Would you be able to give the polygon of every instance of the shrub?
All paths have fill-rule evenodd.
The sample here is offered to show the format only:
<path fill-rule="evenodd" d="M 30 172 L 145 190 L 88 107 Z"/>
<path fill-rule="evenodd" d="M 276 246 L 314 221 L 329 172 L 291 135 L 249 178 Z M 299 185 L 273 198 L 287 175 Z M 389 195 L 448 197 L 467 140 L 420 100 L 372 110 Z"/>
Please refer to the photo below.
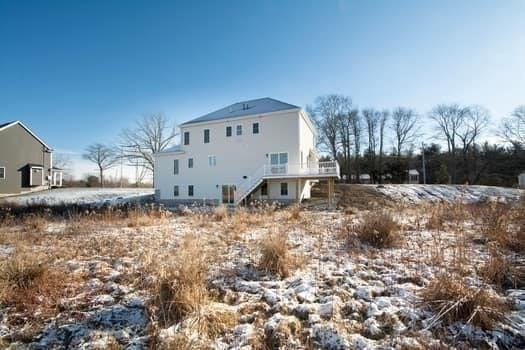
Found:
<path fill-rule="evenodd" d="M 288 248 L 288 239 L 287 234 L 278 232 L 270 232 L 259 241 L 261 256 L 259 263 L 260 268 L 266 271 L 277 275 L 283 278 L 288 277 L 291 271 L 295 266 L 295 258 Z"/>
<path fill-rule="evenodd" d="M 399 240 L 399 226 L 390 213 L 384 211 L 379 213 L 375 212 L 371 212 L 364 216 L 362 224 L 357 225 L 355 229 L 360 240 L 377 248 L 385 247 L 389 247 Z"/>
<path fill-rule="evenodd" d="M 486 330 L 492 329 L 496 322 L 503 320 L 504 314 L 508 307 L 496 294 L 490 292 L 484 288 L 469 285 L 464 278 L 455 275 L 443 273 L 434 278 L 426 288 L 422 289 L 421 294 L 422 299 L 433 311 L 436 314 L 430 322 L 429 328 L 442 321 L 451 324 L 458 321 L 472 324 Z"/>

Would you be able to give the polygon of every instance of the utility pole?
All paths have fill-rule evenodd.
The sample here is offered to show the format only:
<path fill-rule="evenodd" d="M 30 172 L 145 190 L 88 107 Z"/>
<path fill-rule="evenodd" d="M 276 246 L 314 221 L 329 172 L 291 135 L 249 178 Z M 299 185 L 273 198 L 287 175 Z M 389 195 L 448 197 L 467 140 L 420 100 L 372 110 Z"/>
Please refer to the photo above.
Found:
<path fill-rule="evenodd" d="M 423 184 L 426 184 L 426 172 L 425 157 L 425 153 L 424 144 L 422 141 L 422 162 L 423 180 Z"/>

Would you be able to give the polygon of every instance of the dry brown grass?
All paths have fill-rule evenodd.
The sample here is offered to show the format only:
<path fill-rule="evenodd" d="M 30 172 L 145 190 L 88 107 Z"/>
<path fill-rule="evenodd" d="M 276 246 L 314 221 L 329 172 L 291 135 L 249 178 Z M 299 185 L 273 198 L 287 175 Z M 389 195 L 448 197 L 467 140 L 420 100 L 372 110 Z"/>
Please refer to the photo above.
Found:
<path fill-rule="evenodd" d="M 384 211 L 379 212 L 370 212 L 363 217 L 363 221 L 354 228 L 360 240 L 368 244 L 377 248 L 390 247 L 392 246 L 400 240 L 400 236 L 399 232 L 400 228 L 398 223 L 394 219 L 391 213 Z"/>
<path fill-rule="evenodd" d="M 282 278 L 288 277 L 293 270 L 298 267 L 298 257 L 290 251 L 288 239 L 288 235 L 285 233 L 277 231 L 273 231 L 264 236 L 258 243 L 261 256 L 259 262 L 259 267 L 263 270 L 279 276 Z"/>
<path fill-rule="evenodd" d="M 436 314 L 431 321 L 428 328 L 435 326 L 440 322 L 444 322 L 450 324 L 459 321 L 481 327 L 482 329 L 489 330 L 493 328 L 496 322 L 503 320 L 505 312 L 509 307 L 500 298 L 483 287 L 477 287 L 469 285 L 464 278 L 457 275 L 442 273 L 432 280 L 430 284 L 421 291 L 421 295 L 423 302 L 431 308 Z"/>
<path fill-rule="evenodd" d="M 214 209 L 213 212 L 212 216 L 215 221 L 221 221 L 225 220 L 228 216 L 228 209 L 225 205 L 221 204 Z"/>
<path fill-rule="evenodd" d="M 209 256 L 200 242 L 193 236 L 187 235 L 182 241 L 180 246 L 177 251 L 165 256 L 159 256 L 155 259 L 146 263 L 146 268 L 147 272 L 155 277 L 152 286 L 152 291 L 155 298 L 155 305 L 158 313 L 159 321 L 164 325 L 169 325 L 180 320 L 193 313 L 199 313 L 203 305 L 209 302 L 209 294 L 207 288 L 207 280 L 208 270 L 211 263 Z"/>
<path fill-rule="evenodd" d="M 491 283 L 502 289 L 517 288 L 521 288 L 525 286 L 525 267 L 522 262 L 520 263 L 519 259 L 511 255 L 506 255 L 500 247 L 496 244 L 491 244 L 489 248 L 489 257 L 483 266 L 480 268 L 479 273 L 488 283 Z"/>
<path fill-rule="evenodd" d="M 20 321 L 32 323 L 37 327 L 46 318 L 57 315 L 61 299 L 73 294 L 75 288 L 80 288 L 81 283 L 77 283 L 65 270 L 51 265 L 46 256 L 27 251 L 28 252 L 15 252 L 11 256 L 0 262 L 0 304 L 17 309 L 17 315 L 10 322 L 16 323 Z"/>

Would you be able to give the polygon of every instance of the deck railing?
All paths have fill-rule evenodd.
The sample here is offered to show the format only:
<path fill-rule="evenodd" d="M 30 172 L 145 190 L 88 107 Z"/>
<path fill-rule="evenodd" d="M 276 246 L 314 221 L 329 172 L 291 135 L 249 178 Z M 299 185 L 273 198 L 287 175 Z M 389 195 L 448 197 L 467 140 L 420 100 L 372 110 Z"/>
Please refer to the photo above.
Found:
<path fill-rule="evenodd" d="M 326 176 L 339 176 L 339 165 L 337 161 L 327 161 L 325 162 L 318 162 L 306 164 L 291 164 L 269 165 L 264 165 L 264 176 L 313 176 L 317 175 Z"/>

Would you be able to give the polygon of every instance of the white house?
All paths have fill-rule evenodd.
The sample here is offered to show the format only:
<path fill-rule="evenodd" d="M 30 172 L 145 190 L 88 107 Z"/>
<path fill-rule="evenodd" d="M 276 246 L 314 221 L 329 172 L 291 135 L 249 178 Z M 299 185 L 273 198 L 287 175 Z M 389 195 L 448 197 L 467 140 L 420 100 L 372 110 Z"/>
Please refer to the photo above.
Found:
<path fill-rule="evenodd" d="M 236 103 L 182 124 L 180 145 L 155 154 L 155 167 L 154 178 L 156 198 L 165 204 L 204 202 L 235 204 L 256 199 L 287 202 L 309 198 L 312 185 L 319 180 L 328 180 L 329 195 L 333 193 L 333 180 L 339 177 L 339 164 L 335 161 L 319 162 L 315 149 L 316 129 L 308 114 L 300 107 L 269 98 L 264 98 Z"/>
<path fill-rule="evenodd" d="M 525 189 L 525 172 L 523 173 L 521 173 L 518 177 L 519 187 Z"/>

